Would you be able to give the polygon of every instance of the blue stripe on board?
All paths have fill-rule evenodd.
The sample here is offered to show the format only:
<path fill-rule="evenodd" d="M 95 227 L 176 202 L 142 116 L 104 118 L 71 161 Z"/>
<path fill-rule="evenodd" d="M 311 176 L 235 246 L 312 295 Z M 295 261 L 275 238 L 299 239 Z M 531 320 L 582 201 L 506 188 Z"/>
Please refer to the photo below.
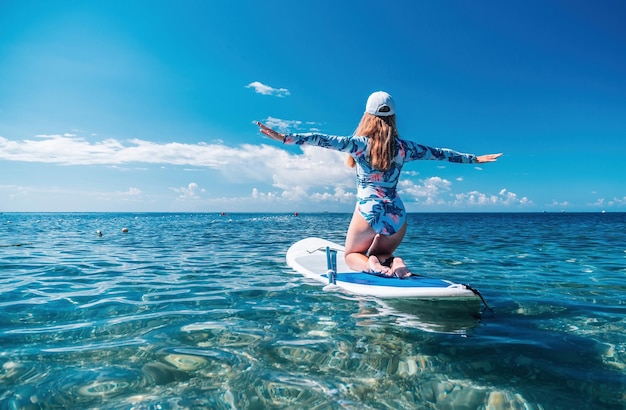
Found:
<path fill-rule="evenodd" d="M 428 278 L 420 276 L 412 276 L 406 279 L 389 278 L 377 276 L 369 274 L 357 272 L 339 272 L 337 275 L 337 282 L 351 283 L 356 284 L 381 286 L 407 288 L 427 288 L 431 287 L 438 288 L 446 288 L 451 284 L 440 279 L 432 278 Z M 328 277 L 325 273 L 322 277 Z"/>

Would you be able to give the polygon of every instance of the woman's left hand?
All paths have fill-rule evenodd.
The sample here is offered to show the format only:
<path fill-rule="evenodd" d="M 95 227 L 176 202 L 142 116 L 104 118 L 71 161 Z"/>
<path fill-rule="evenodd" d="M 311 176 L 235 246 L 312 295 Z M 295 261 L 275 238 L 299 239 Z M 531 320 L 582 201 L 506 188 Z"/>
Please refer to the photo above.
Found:
<path fill-rule="evenodd" d="M 260 128 L 260 132 L 269 137 L 275 140 L 280 141 L 284 141 L 284 134 L 279 133 L 271 128 L 265 125 L 260 122 L 257 122 L 257 124 Z"/>
<path fill-rule="evenodd" d="M 497 154 L 491 154 L 481 155 L 476 157 L 476 162 L 479 163 L 491 162 L 495 162 L 498 157 L 502 156 L 502 152 Z"/>

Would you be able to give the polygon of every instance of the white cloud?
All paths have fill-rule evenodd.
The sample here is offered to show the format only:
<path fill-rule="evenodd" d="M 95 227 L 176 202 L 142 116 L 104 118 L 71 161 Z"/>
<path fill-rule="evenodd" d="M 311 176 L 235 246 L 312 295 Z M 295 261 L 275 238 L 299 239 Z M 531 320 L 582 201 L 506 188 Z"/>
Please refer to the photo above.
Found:
<path fill-rule="evenodd" d="M 421 184 L 417 184 L 410 180 L 400 180 L 398 184 L 398 191 L 405 201 L 415 201 L 421 204 L 430 205 L 440 204 L 444 201 L 440 197 L 441 193 L 451 190 L 451 182 L 445 179 L 438 177 L 432 177 L 420 180 Z"/>
<path fill-rule="evenodd" d="M 107 139 L 93 143 L 87 141 L 83 138 L 60 135 L 39 135 L 33 140 L 11 141 L 0 136 L 0 159 L 14 161 L 53 163 L 63 165 L 116 165 L 133 163 L 156 164 L 187 165 L 218 168 L 237 160 L 240 156 L 249 157 L 259 147 L 249 146 L 237 148 L 228 147 L 222 144 L 212 144 L 156 143 L 132 138 L 127 145 L 114 139 Z"/>
<path fill-rule="evenodd" d="M 594 207 L 601 207 L 605 206 L 605 199 L 603 198 L 599 198 L 593 203 L 587 204 Z"/>
<path fill-rule="evenodd" d="M 490 195 L 478 192 L 479 191 L 471 191 L 467 193 L 456 194 L 455 197 L 456 199 L 454 203 L 456 205 L 496 205 L 500 199 L 497 195 Z"/>
<path fill-rule="evenodd" d="M 131 187 L 126 191 L 102 192 L 81 192 L 80 195 L 95 196 L 99 199 L 97 200 L 106 201 L 129 201 L 133 202 L 143 200 L 143 192 L 139 188 Z"/>
<path fill-rule="evenodd" d="M 603 198 L 599 198 L 596 202 L 588 205 L 595 207 L 602 208 L 606 207 L 610 208 L 615 207 L 621 207 L 626 206 L 626 196 L 625 196 L 621 198 L 614 197 L 613 199 L 609 199 L 608 201 Z"/>
<path fill-rule="evenodd" d="M 251 195 L 252 198 L 259 201 L 268 202 L 273 202 L 281 199 L 281 198 L 274 193 L 270 192 L 271 193 L 266 193 L 260 192 L 257 188 L 253 188 Z"/>
<path fill-rule="evenodd" d="M 321 132 L 319 127 L 320 123 L 310 122 L 304 122 L 297 120 L 288 120 L 276 118 L 271 116 L 262 121 L 266 125 L 272 128 L 281 133 L 300 132 Z"/>
<path fill-rule="evenodd" d="M 476 191 L 472 191 L 465 193 L 452 193 L 452 182 L 436 176 L 421 180 L 417 183 L 407 179 L 399 181 L 398 186 L 399 192 L 405 203 L 415 202 L 419 206 L 436 206 L 443 209 L 447 207 L 453 207 L 453 208 L 470 206 L 485 207 L 497 207 L 529 206 L 533 203 L 526 197 L 519 198 L 517 194 L 510 192 L 505 189 L 501 189 L 498 194 L 487 194 Z"/>
<path fill-rule="evenodd" d="M 291 187 L 298 186 L 307 189 L 317 186 L 349 187 L 354 188 L 354 170 L 345 165 L 346 154 L 310 146 L 302 146 L 302 155 L 290 155 L 281 150 L 282 155 L 278 161 L 269 157 L 266 166 L 273 170 L 273 185 L 286 191 Z M 268 154 L 275 155 L 273 152 Z"/>
<path fill-rule="evenodd" d="M 519 203 L 520 204 L 528 204 L 530 199 L 523 197 L 518 199 L 517 193 L 510 192 L 505 189 L 501 189 L 499 193 L 499 203 L 506 205 L 511 205 Z"/>
<path fill-rule="evenodd" d="M 568 201 L 564 201 L 560 202 L 556 200 L 554 200 L 549 204 L 546 206 L 551 207 L 565 208 L 569 207 L 571 205 Z"/>
<path fill-rule="evenodd" d="M 264 95 L 273 95 L 281 98 L 290 95 L 289 90 L 284 88 L 275 88 L 257 81 L 247 84 L 246 88 L 253 88 L 256 93 Z"/>
<path fill-rule="evenodd" d="M 303 122 L 296 120 L 285 120 L 272 117 L 269 117 L 263 121 L 265 125 L 276 130 L 281 133 L 285 133 L 292 132 L 299 129 Z"/>
<path fill-rule="evenodd" d="M 178 199 L 183 200 L 192 200 L 199 199 L 201 193 L 205 193 L 207 191 L 199 186 L 196 182 L 190 182 L 187 187 L 180 187 L 178 188 L 174 187 L 170 187 L 170 189 L 179 194 Z"/>
<path fill-rule="evenodd" d="M 130 187 L 127 193 L 130 196 L 138 196 L 142 194 L 142 191 L 139 189 L 134 187 Z"/>
<path fill-rule="evenodd" d="M 452 205 L 459 207 L 460 206 L 505 206 L 510 207 L 515 205 L 520 206 L 532 206 L 532 201 L 526 197 L 519 198 L 517 194 L 510 192 L 505 189 L 501 189 L 497 195 L 493 194 L 487 194 L 476 191 L 471 191 L 466 193 L 454 194 L 455 199 Z"/>
<path fill-rule="evenodd" d="M 95 198 L 99 201 L 137 201 L 143 199 L 143 191 L 135 187 L 130 187 L 125 191 L 91 191 L 85 190 L 71 189 L 53 186 L 47 187 L 31 187 L 12 185 L 0 185 L 0 192 L 4 192 L 11 201 L 21 197 L 28 198 L 39 198 L 43 195 L 47 197 L 88 197 Z"/>

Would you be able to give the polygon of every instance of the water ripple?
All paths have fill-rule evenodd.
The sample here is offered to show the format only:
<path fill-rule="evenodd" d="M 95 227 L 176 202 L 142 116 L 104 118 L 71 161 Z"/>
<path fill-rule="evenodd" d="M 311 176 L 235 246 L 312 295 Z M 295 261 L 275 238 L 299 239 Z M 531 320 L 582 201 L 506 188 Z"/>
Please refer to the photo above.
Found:
<path fill-rule="evenodd" d="M 478 317 L 475 307 L 453 305 L 380 300 L 327 291 L 285 268 L 284 253 L 290 244 L 305 236 L 322 236 L 342 243 L 350 214 L 281 215 L 139 214 L 3 214 L 0 236 L 0 409 L 65 408 L 153 409 L 158 408 L 337 408 L 360 409 L 397 408 L 623 408 L 626 382 L 626 284 L 626 216 L 618 215 L 411 214 L 411 228 L 399 252 L 418 272 L 474 285 L 479 288 L 495 311 Z"/>

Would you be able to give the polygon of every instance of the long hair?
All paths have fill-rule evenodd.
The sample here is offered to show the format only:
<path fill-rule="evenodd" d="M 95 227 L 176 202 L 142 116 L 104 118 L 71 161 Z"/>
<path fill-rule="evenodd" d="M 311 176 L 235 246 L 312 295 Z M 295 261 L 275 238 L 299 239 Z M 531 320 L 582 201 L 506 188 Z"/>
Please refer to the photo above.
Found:
<path fill-rule="evenodd" d="M 395 150 L 395 137 L 398 135 L 396 127 L 396 119 L 395 114 L 390 116 L 376 116 L 365 112 L 354 134 L 357 136 L 365 136 L 370 138 L 370 142 L 368 145 L 368 151 L 370 165 L 377 170 L 387 171 L 391 168 L 393 155 Z M 348 166 L 355 167 L 356 163 L 353 157 L 349 156 L 346 162 Z"/>

